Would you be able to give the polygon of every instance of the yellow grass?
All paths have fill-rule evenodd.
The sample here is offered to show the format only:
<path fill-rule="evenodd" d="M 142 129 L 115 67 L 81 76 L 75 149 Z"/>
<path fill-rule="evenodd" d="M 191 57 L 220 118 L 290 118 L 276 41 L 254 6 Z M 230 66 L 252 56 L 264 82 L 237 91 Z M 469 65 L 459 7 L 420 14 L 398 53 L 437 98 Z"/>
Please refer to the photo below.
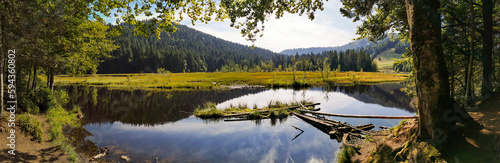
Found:
<path fill-rule="evenodd" d="M 248 72 L 211 73 L 207 72 L 197 72 L 195 73 L 185 73 L 159 74 L 108 74 L 86 75 L 75 77 L 64 75 L 56 76 L 54 80 L 56 85 L 88 85 L 114 87 L 127 88 L 176 88 L 199 89 L 207 89 L 218 88 L 227 86 L 242 85 L 254 86 L 281 87 L 304 86 L 330 84 L 365 84 L 385 82 L 396 82 L 405 80 L 408 76 L 404 74 L 388 74 L 376 72 L 330 72 L 328 78 L 322 77 L 321 72 L 307 72 L 304 80 L 304 72 L 295 72 L 296 80 L 294 85 L 293 72 L 258 72 L 254 73 Z"/>

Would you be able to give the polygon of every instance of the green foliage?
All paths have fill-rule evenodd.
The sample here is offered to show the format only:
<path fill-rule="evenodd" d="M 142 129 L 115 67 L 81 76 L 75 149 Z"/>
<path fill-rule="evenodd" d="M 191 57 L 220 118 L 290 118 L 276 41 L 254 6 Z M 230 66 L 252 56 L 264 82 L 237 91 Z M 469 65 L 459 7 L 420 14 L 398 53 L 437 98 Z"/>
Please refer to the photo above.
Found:
<path fill-rule="evenodd" d="M 40 121 L 35 117 L 33 115 L 27 114 L 23 114 L 18 116 L 19 125 L 22 131 L 23 131 L 32 136 L 32 141 L 42 142 L 43 140 L 43 131 L 41 127 L 42 126 Z"/>
<path fill-rule="evenodd" d="M 42 110 L 41 111 L 45 112 L 49 110 L 51 108 L 56 106 L 57 104 L 57 100 L 55 96 L 54 96 L 49 88 L 41 86 L 35 92 L 35 97 L 36 97 L 35 101 L 37 104 L 41 104 L 42 108 L 41 108 Z"/>
<path fill-rule="evenodd" d="M 193 114 L 198 117 L 203 118 L 218 118 L 223 116 L 223 112 L 220 110 L 216 108 L 216 104 L 211 102 L 210 102 L 201 107 L 200 106 L 196 108 Z"/>
<path fill-rule="evenodd" d="M 71 160 L 73 161 L 77 161 L 78 156 L 74 149 L 69 143 L 66 137 L 64 136 L 63 129 L 66 126 L 75 127 L 79 127 L 80 124 L 78 123 L 77 116 L 77 109 L 72 109 L 75 111 L 69 112 L 67 111 L 60 106 L 58 105 L 55 107 L 50 108 L 47 114 L 48 121 L 50 125 L 49 133 L 49 137 L 56 145 L 60 146 L 63 150 L 69 154 Z"/>
<path fill-rule="evenodd" d="M 20 108 L 23 108 L 27 113 L 35 115 L 39 113 L 39 109 L 37 105 L 30 99 L 24 96 L 20 96 L 19 100 Z"/>

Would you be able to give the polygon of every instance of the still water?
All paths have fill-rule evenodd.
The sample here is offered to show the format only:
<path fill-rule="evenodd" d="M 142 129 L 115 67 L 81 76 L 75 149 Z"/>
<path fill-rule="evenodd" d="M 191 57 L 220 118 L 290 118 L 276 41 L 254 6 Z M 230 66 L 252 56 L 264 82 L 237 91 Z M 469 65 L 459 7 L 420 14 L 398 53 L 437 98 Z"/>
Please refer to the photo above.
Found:
<path fill-rule="evenodd" d="M 67 91 L 70 96 L 70 105 L 76 105 L 80 106 L 85 116 L 82 123 L 83 128 L 67 131 L 72 135 L 78 151 L 89 155 L 96 154 L 97 148 L 106 146 L 110 149 L 109 154 L 103 160 L 118 161 L 121 155 L 125 155 L 135 162 L 153 162 L 156 156 L 160 162 L 333 162 L 341 145 L 338 141 L 307 123 L 294 116 L 285 119 L 277 120 L 266 119 L 258 121 L 243 121 L 229 122 L 197 119 L 192 113 L 196 107 L 210 101 L 217 103 L 219 108 L 225 108 L 231 105 L 246 104 L 251 108 L 255 103 L 259 108 L 267 105 L 271 101 L 290 102 L 304 100 L 321 103 L 318 107 L 324 112 L 346 114 L 381 115 L 390 115 L 401 116 L 414 115 L 413 111 L 408 104 L 411 100 L 398 89 L 403 86 L 399 84 L 383 84 L 370 86 L 332 87 L 312 88 L 303 90 L 283 89 L 252 89 L 171 91 L 161 90 L 113 90 L 105 88 L 89 87 L 66 87 Z M 376 126 L 395 126 L 400 120 L 367 119 L 328 117 L 332 119 L 346 122 L 352 125 L 372 123 Z M 301 128 L 304 132 L 296 138 L 300 132 L 291 125 Z"/>

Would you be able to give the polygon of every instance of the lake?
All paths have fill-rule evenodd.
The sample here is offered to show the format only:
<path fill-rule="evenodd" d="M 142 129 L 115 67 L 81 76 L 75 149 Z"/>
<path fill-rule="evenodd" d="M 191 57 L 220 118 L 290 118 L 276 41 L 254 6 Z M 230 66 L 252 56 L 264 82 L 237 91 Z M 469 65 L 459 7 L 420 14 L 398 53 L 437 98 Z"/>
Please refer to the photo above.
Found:
<path fill-rule="evenodd" d="M 338 141 L 295 116 L 291 116 L 285 119 L 266 119 L 255 121 L 240 121 L 226 122 L 222 120 L 203 120 L 191 115 L 195 108 L 208 102 L 215 102 L 220 109 L 231 105 L 246 104 L 251 107 L 255 104 L 260 108 L 267 105 L 270 101 L 290 102 L 294 101 L 307 100 L 321 104 L 315 107 L 320 108 L 322 112 L 345 114 L 380 115 L 408 116 L 415 114 L 409 105 L 410 99 L 398 89 L 404 86 L 396 83 L 375 85 L 339 86 L 312 88 L 302 90 L 255 88 L 250 89 L 210 90 L 116 90 L 103 87 L 82 87 L 70 86 L 65 88 L 70 97 L 68 108 L 78 104 L 85 116 L 82 120 L 82 128 L 71 129 L 66 132 L 73 137 L 73 142 L 77 147 L 77 151 L 89 156 L 96 153 L 98 147 L 106 147 L 110 149 L 108 154 L 102 159 L 112 161 L 119 161 L 121 155 L 125 155 L 135 162 L 153 162 L 156 156 L 160 162 L 334 162 L 341 145 Z M 352 125 L 372 123 L 376 126 L 393 126 L 398 124 L 400 120 L 354 118 L 327 117 L 336 120 L 346 122 Z M 292 126 L 305 130 L 302 134 Z"/>

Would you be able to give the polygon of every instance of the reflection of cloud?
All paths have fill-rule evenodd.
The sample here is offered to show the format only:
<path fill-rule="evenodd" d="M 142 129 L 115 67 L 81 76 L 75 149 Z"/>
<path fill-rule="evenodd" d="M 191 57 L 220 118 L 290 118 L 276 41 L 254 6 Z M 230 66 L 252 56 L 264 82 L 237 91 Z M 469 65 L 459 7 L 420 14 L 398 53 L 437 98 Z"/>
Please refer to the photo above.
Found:
<path fill-rule="evenodd" d="M 260 163 L 274 163 L 274 162 L 276 155 L 276 146 L 274 146 L 267 152 L 268 153 L 264 155 L 260 161 Z"/>
<path fill-rule="evenodd" d="M 306 162 L 311 163 L 322 163 L 326 161 L 315 158 L 315 156 L 311 156 L 309 160 Z"/>

